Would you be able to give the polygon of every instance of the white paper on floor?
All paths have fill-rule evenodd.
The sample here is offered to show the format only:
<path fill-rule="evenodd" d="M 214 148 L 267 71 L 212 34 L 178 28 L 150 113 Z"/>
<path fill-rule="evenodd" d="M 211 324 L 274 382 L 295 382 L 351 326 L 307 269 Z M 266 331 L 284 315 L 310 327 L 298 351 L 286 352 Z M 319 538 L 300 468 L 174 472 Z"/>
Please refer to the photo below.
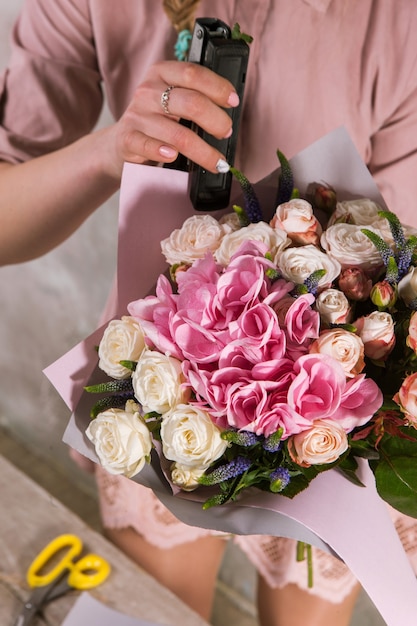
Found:
<path fill-rule="evenodd" d="M 154 626 L 168 626 L 131 617 L 117 611 L 106 606 L 87 593 L 82 593 L 65 619 L 61 626 L 116 626 Z"/>

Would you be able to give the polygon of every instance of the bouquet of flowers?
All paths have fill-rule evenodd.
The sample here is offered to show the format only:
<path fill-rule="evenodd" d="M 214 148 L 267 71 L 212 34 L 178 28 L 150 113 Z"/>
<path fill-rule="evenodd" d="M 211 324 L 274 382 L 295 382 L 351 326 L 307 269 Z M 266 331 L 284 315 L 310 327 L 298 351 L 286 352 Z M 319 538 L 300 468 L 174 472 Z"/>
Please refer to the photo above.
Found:
<path fill-rule="evenodd" d="M 368 459 L 381 497 L 402 512 L 417 517 L 417 476 L 411 461 L 417 454 L 417 354 L 417 297 L 416 236 L 401 225 L 396 216 L 365 197 L 339 203 L 336 190 L 326 185 L 315 185 L 304 199 L 299 197 L 288 161 L 278 152 L 281 166 L 277 197 L 272 218 L 266 220 L 253 187 L 241 172 L 232 171 L 242 186 L 244 204 L 220 219 L 207 215 L 193 215 L 160 244 L 170 270 L 158 277 L 155 294 L 130 302 L 125 315 L 108 323 L 98 348 L 99 366 L 109 378 L 86 391 L 103 394 L 93 407 L 86 434 L 93 443 L 100 463 L 110 472 L 132 477 L 140 472 L 156 447 L 168 479 L 181 491 L 206 490 L 204 508 L 237 499 L 242 492 L 253 487 L 292 498 L 307 487 L 319 473 L 334 468 L 359 485 L 357 458 Z M 325 228 L 316 216 L 317 211 L 326 216 Z"/>

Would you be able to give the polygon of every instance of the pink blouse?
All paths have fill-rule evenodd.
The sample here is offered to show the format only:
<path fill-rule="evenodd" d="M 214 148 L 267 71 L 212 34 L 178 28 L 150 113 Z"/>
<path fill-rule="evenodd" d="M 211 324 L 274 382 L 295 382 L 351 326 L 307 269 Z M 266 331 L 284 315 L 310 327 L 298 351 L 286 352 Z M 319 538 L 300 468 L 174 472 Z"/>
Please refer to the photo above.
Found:
<path fill-rule="evenodd" d="M 405 222 L 417 225 L 413 208 L 417 191 L 417 3 L 412 0 L 291 0 L 202 0 L 197 14 L 201 16 L 214 15 L 230 24 L 238 21 L 242 30 L 253 36 L 240 135 L 238 164 L 254 182 L 277 167 L 276 148 L 290 157 L 340 124 L 345 126 L 376 179 L 389 206 Z M 60 148 L 92 130 L 103 105 L 103 92 L 115 119 L 121 116 L 147 70 L 155 61 L 172 58 L 176 35 L 164 12 L 160 1 L 134 0 L 27 0 L 13 32 L 10 63 L 3 77 L 0 100 L 0 159 L 17 162 Z"/>

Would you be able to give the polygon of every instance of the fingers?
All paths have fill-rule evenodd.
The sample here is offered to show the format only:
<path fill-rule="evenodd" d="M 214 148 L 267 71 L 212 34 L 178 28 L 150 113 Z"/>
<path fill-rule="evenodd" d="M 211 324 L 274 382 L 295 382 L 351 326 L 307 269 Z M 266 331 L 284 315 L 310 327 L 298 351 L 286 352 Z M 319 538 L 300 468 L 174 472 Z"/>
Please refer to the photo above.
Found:
<path fill-rule="evenodd" d="M 219 170 L 217 166 L 219 160 L 224 160 L 224 156 L 217 150 L 208 144 L 192 130 L 183 125 L 178 124 L 177 120 L 167 117 L 162 121 L 155 115 L 147 119 L 146 133 L 138 130 L 131 130 L 124 139 L 125 155 L 124 160 L 141 164 L 144 160 L 156 162 L 173 162 L 179 153 L 197 163 L 209 171 L 215 173 Z M 163 140 L 157 138 L 163 136 Z"/>
<path fill-rule="evenodd" d="M 179 123 L 181 118 L 194 123 L 219 140 L 230 137 L 233 131 L 231 118 L 226 109 L 239 105 L 239 98 L 230 82 L 204 67 L 191 63 L 167 61 L 153 66 L 146 79 L 137 89 L 131 103 L 118 125 L 122 159 L 140 164 L 146 161 L 163 162 L 173 162 L 179 153 L 213 173 L 218 172 L 217 163 L 225 157 L 189 128 Z"/>
<path fill-rule="evenodd" d="M 222 77 L 205 67 L 194 63 L 182 62 L 181 63 L 168 61 L 154 65 L 154 70 L 161 80 L 166 86 L 171 85 L 189 90 L 197 91 L 204 95 L 217 105 L 225 108 L 237 106 L 238 102 L 238 97 L 232 84 L 226 79 Z"/>

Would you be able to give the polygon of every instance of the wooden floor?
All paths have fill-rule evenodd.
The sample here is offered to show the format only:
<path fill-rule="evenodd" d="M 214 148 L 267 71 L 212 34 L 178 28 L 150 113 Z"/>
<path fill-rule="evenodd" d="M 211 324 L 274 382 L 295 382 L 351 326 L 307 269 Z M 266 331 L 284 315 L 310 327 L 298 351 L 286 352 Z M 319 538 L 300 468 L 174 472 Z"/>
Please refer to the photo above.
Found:
<path fill-rule="evenodd" d="M 101 526 L 97 503 L 92 485 L 87 479 L 85 491 L 77 487 L 57 468 L 53 468 L 47 463 L 0 429 L 0 454 L 29 476 L 76 514 L 96 531 L 101 531 Z M 214 606 L 212 621 L 213 626 L 257 626 L 257 620 L 253 617 L 254 610 L 248 602 L 238 597 L 219 583 Z"/>
<path fill-rule="evenodd" d="M 0 454 L 29 476 L 76 514 L 95 530 L 101 531 L 100 519 L 94 489 L 94 482 L 87 479 L 85 489 L 81 489 L 77 486 L 57 468 L 53 468 L 42 459 L 37 457 L 33 452 L 12 438 L 0 428 Z M 255 609 L 246 599 L 242 598 L 220 582 L 217 590 L 212 619 L 213 626 L 257 626 L 258 622 L 255 616 Z M 361 594 L 350 626 L 384 626 L 385 623 L 374 608 L 365 594 Z"/>

